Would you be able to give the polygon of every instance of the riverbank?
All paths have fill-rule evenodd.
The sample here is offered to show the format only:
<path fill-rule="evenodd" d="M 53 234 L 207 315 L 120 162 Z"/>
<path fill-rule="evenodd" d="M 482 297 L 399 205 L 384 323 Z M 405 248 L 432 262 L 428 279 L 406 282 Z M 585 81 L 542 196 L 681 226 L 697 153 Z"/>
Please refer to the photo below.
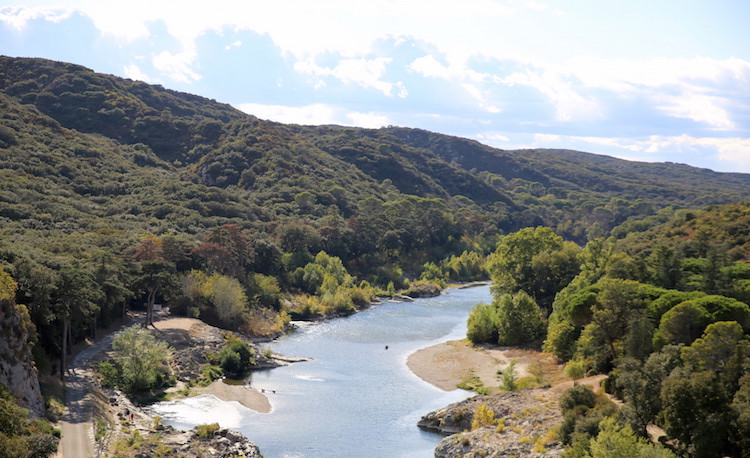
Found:
<path fill-rule="evenodd" d="M 529 375 L 529 365 L 536 365 L 547 383 L 553 384 L 563 380 L 562 369 L 554 360 L 553 356 L 536 351 L 488 345 L 472 345 L 465 339 L 445 342 L 421 349 L 408 356 L 406 366 L 421 379 L 445 391 L 452 391 L 469 376 L 477 377 L 485 387 L 494 388 L 501 384 L 502 372 L 512 360 L 516 359 L 516 374 L 518 378 Z"/>
<path fill-rule="evenodd" d="M 272 409 L 271 403 L 266 395 L 246 385 L 234 385 L 226 383 L 224 380 L 217 380 L 207 386 L 195 388 L 191 389 L 191 396 L 197 396 L 207 394 L 211 394 L 225 402 L 235 401 L 247 408 L 255 411 L 259 413 L 270 413 Z"/>

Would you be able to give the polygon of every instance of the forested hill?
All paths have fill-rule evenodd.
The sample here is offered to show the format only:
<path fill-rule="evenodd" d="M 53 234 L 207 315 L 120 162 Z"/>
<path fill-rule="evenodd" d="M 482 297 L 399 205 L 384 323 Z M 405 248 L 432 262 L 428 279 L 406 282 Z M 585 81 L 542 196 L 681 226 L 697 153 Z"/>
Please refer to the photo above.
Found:
<path fill-rule="evenodd" d="M 568 238 L 582 243 L 590 236 L 602 235 L 630 218 L 655 214 L 664 206 L 694 207 L 750 199 L 750 175 L 718 173 L 685 165 L 635 163 L 592 154 L 560 150 L 499 150 L 470 140 L 413 129 L 393 127 L 379 129 L 286 125 L 261 120 L 216 101 L 94 72 L 81 66 L 38 59 L 0 57 L 0 86 L 3 115 L 0 140 L 3 179 L 0 212 L 6 226 L 20 226 L 28 230 L 114 228 L 200 234 L 217 225 L 232 223 L 275 236 L 280 221 L 300 221 L 319 232 L 322 227 L 335 228 L 340 239 L 361 228 L 374 246 L 353 248 L 350 240 L 339 240 L 339 254 L 346 258 L 387 246 L 403 251 L 467 237 L 486 237 L 531 225 L 549 225 Z M 378 218 L 384 223 L 377 229 L 343 222 L 353 217 L 363 220 Z M 430 218 L 437 219 L 421 229 L 404 227 Z"/>

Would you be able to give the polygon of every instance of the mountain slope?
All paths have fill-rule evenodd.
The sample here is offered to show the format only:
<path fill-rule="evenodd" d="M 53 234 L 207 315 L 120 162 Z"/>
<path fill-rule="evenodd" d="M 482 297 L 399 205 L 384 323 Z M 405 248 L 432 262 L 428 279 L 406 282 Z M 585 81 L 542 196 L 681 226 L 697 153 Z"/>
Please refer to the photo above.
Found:
<path fill-rule="evenodd" d="M 260 120 L 216 101 L 94 72 L 80 66 L 44 60 L 0 57 L 0 92 L 4 93 L 4 134 L 16 143 L 7 143 L 3 151 L 5 174 L 18 169 L 47 182 L 45 189 L 65 188 L 65 193 L 35 198 L 33 206 L 19 201 L 19 188 L 8 189 L 2 213 L 13 222 L 30 215 L 46 215 L 41 207 L 68 196 L 67 224 L 86 222 L 79 212 L 110 221 L 137 221 L 158 231 L 171 230 L 196 233 L 217 224 L 231 222 L 257 228 L 287 218 L 304 219 L 317 228 L 331 223 L 318 222 L 334 213 L 344 218 L 378 215 L 382 217 L 386 209 L 372 210 L 373 201 L 382 204 L 413 196 L 441 201 L 457 226 L 456 236 L 490 234 L 545 223 L 572 240 L 583 241 L 589 236 L 601 235 L 630 218 L 644 217 L 670 205 L 688 207 L 750 199 L 750 175 L 719 173 L 678 164 L 649 164 L 566 150 L 499 150 L 470 140 L 414 129 L 394 127 L 379 129 L 286 125 Z M 386 221 L 379 237 L 401 224 Z M 73 205 L 72 199 L 100 204 Z M 46 227 L 44 219 L 37 226 Z"/>

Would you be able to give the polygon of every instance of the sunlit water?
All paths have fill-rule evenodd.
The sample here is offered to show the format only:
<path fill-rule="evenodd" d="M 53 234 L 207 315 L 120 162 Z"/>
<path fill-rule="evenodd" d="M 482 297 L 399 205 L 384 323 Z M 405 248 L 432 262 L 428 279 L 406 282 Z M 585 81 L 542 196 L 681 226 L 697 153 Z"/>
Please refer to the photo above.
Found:
<path fill-rule="evenodd" d="M 464 338 L 466 330 L 466 317 L 476 303 L 490 301 L 489 287 L 484 286 L 460 290 L 451 290 L 438 298 L 420 299 L 410 303 L 385 303 L 349 317 L 308 325 L 267 345 L 272 350 L 285 355 L 311 357 L 315 360 L 255 373 L 249 381 L 255 389 L 265 389 L 274 410 L 268 414 L 259 414 L 234 402 L 223 402 L 210 395 L 154 405 L 153 413 L 162 416 L 165 423 L 187 429 L 199 424 L 217 422 L 222 426 L 239 430 L 256 443 L 266 457 L 431 457 L 440 436 L 419 430 L 416 425 L 420 417 L 430 411 L 467 397 L 468 393 L 461 390 L 444 392 L 419 379 L 406 368 L 406 357 L 418 349 L 447 340 Z"/>

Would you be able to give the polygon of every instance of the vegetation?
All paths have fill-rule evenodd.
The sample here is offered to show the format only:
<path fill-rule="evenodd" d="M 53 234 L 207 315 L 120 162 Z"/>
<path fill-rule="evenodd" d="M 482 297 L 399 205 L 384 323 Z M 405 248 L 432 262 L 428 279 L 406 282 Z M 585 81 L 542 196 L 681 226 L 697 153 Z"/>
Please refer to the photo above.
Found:
<path fill-rule="evenodd" d="M 489 408 L 486 404 L 480 404 L 476 409 L 473 416 L 471 427 L 472 431 L 480 428 L 489 426 L 493 427 L 497 425 L 498 421 L 495 417 L 493 410 Z"/>
<path fill-rule="evenodd" d="M 539 322 L 538 306 L 549 298 L 543 291 L 554 291 L 543 347 L 566 363 L 566 373 L 576 380 L 586 375 L 609 374 L 604 388 L 626 402 L 616 417 L 613 405 L 593 395 L 587 386 L 576 385 L 560 400 L 565 420 L 559 432 L 564 443 L 569 444 L 568 456 L 672 456 L 672 452 L 646 444 L 642 439 L 649 423 L 663 427 L 675 453 L 688 456 L 743 456 L 749 453 L 745 424 L 747 369 L 750 365 L 750 323 L 748 254 L 750 250 L 750 222 L 747 203 L 710 207 L 703 211 L 675 212 L 666 222 L 644 225 L 640 231 L 614 231 L 621 238 L 596 239 L 564 256 L 561 240 L 547 228 L 526 229 L 500 238 L 497 251 L 491 256 L 487 267 L 495 281 L 493 305 L 478 305 L 468 319 L 468 337 L 475 341 L 503 341 L 502 322 L 512 323 L 512 332 L 520 335 L 525 326 Z M 526 289 L 537 291 L 538 297 L 525 299 L 525 314 L 514 315 L 507 313 L 513 303 L 510 294 L 522 295 Z M 514 345 L 534 343 L 533 333 L 510 340 Z M 567 274 L 561 276 L 536 274 L 542 265 Z M 578 269 L 565 269 L 576 259 Z M 552 261 L 567 258 L 570 262 Z"/>
<path fill-rule="evenodd" d="M 236 378 L 241 377 L 249 367 L 256 364 L 256 359 L 255 350 L 246 343 L 237 337 L 230 334 L 226 339 L 225 344 L 219 352 L 216 358 L 218 364 L 226 375 Z"/>
<path fill-rule="evenodd" d="M 610 373 L 608 388 L 626 400 L 622 418 L 638 436 L 649 422 L 663 426 L 683 454 L 749 454 L 747 334 L 750 329 L 750 205 L 750 175 L 718 173 L 676 164 L 643 164 L 571 151 L 549 150 L 501 151 L 468 140 L 400 127 L 377 129 L 284 125 L 263 121 L 214 101 L 97 73 L 79 66 L 43 60 L 0 57 L 0 267 L 9 275 L 0 277 L 0 291 L 28 311 L 29 339 L 39 371 L 49 373 L 58 360 L 61 376 L 71 347 L 136 307 L 147 311 L 147 325 L 160 305 L 254 337 L 281 334 L 291 318 L 308 319 L 352 313 L 379 293 L 396 293 L 422 281 L 443 287 L 450 282 L 493 278 L 493 304 L 478 306 L 469 317 L 469 339 L 478 342 L 542 346 L 568 364 L 572 374 Z M 120 347 L 121 356 L 99 367 L 109 384 L 147 391 L 165 382 L 164 349 L 152 349 L 145 331 L 133 331 L 130 344 L 144 347 L 153 367 Z M 630 441 L 630 430 L 571 412 L 569 443 L 590 450 L 614 440 Z M 229 371 L 240 371 L 247 363 L 239 344 L 230 343 L 218 362 Z M 599 443 L 596 431 L 608 431 Z M 688 392 L 701 398 L 689 402 Z M 576 441 L 577 432 L 590 439 Z"/>
<path fill-rule="evenodd" d="M 156 388 L 160 388 L 169 382 L 170 375 L 168 363 L 171 350 L 166 342 L 158 341 L 146 330 L 135 327 L 130 327 L 115 336 L 112 346 L 115 353 L 114 363 L 102 363 L 99 367 L 103 372 L 106 384 L 113 385 L 131 394 L 150 390 Z M 112 370 L 113 366 L 116 370 Z"/>
<path fill-rule="evenodd" d="M 14 397 L 10 394 L 5 386 L 0 383 L 0 456 L 25 458 L 30 457 L 48 457 L 53 455 L 57 452 L 60 435 L 60 431 L 54 428 L 44 420 L 29 418 L 29 411 L 18 406 Z"/>

